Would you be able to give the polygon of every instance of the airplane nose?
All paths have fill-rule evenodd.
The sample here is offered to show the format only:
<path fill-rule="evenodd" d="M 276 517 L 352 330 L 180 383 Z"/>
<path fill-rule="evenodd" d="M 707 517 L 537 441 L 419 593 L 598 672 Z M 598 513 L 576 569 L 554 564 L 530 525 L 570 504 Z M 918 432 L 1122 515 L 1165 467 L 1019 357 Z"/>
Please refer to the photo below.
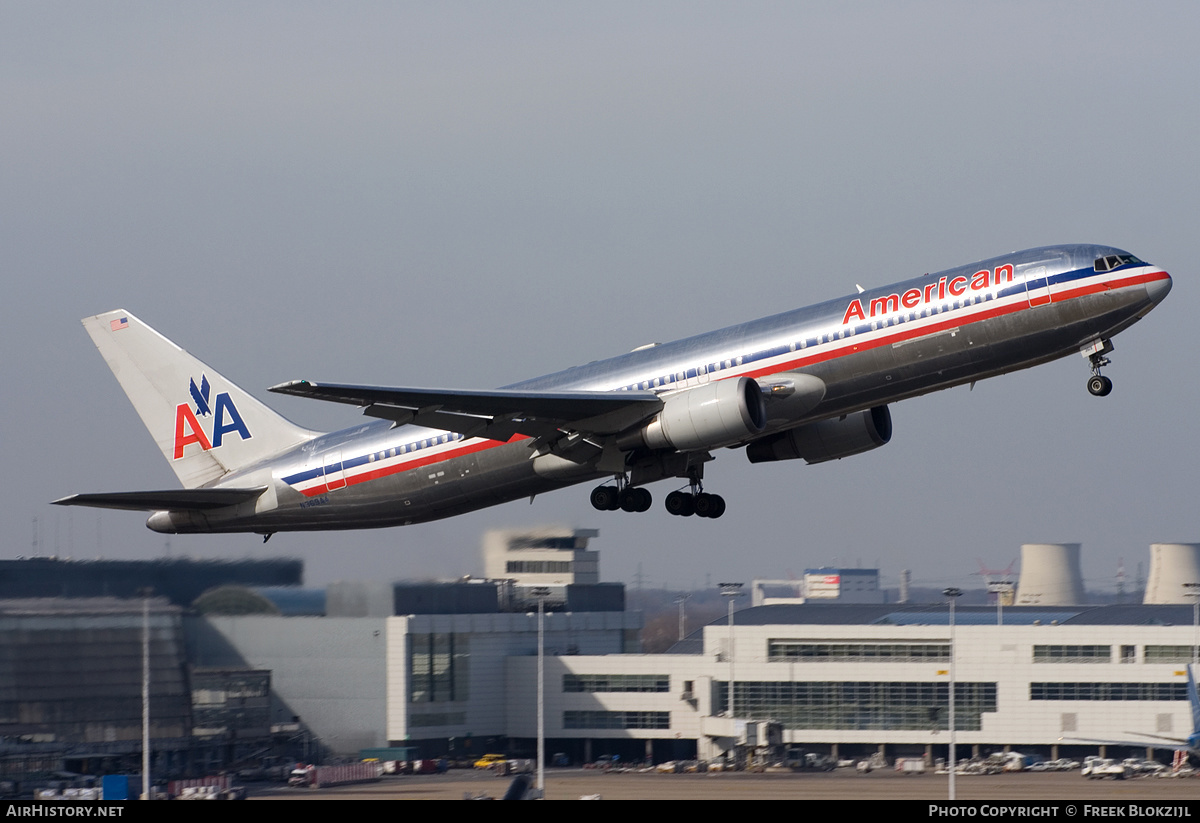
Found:
<path fill-rule="evenodd" d="M 1163 278 L 1148 282 L 1145 286 L 1148 298 L 1156 304 L 1160 303 L 1170 291 L 1172 287 L 1172 280 L 1168 274 L 1163 271 Z"/>

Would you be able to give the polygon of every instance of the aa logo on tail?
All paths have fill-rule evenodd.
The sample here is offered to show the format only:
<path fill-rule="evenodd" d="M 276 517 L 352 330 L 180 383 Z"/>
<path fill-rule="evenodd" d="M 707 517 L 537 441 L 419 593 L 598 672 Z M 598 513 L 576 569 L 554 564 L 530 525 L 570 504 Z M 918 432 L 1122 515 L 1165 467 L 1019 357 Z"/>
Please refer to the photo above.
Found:
<path fill-rule="evenodd" d="M 194 413 L 189 403 L 179 404 L 176 408 L 174 447 L 174 460 L 182 459 L 186 445 L 198 443 L 202 449 L 207 451 L 221 446 L 225 435 L 235 432 L 244 440 L 251 439 L 251 434 L 227 391 L 217 394 L 214 402 L 210 405 L 211 385 L 204 374 L 198 388 L 193 377 L 190 381 L 189 391 L 196 408 Z M 212 416 L 211 438 L 204 430 L 197 415 L 201 418 Z"/>

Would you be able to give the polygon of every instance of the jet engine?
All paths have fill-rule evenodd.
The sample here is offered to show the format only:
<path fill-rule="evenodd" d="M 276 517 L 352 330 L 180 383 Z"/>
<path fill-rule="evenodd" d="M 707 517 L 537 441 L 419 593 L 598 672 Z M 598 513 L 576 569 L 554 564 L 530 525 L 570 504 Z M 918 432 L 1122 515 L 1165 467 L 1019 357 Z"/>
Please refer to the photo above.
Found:
<path fill-rule="evenodd" d="M 692 451 L 708 450 L 734 444 L 763 431 L 766 423 L 765 403 L 760 386 L 751 378 L 742 377 L 721 380 L 665 397 L 663 409 L 647 424 L 620 437 L 617 445 L 625 451 L 640 448 Z"/>
<path fill-rule="evenodd" d="M 810 464 L 846 457 L 874 449 L 889 442 L 893 430 L 888 406 L 878 406 L 867 410 L 802 426 L 783 433 L 755 441 L 748 446 L 747 453 L 750 462 L 755 463 L 801 458 Z"/>

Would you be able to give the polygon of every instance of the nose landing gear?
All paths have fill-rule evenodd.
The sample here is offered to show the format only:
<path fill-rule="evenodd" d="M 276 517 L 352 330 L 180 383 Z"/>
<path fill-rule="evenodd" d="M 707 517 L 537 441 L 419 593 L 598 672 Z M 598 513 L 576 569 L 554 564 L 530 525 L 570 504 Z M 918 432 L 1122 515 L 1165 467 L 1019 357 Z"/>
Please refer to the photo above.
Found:
<path fill-rule="evenodd" d="M 1088 390 L 1092 395 L 1101 397 L 1106 396 L 1112 391 L 1112 380 L 1099 374 L 1095 374 L 1087 381 Z"/>
<path fill-rule="evenodd" d="M 1108 395 L 1112 389 L 1112 381 L 1100 373 L 1101 368 L 1112 362 L 1104 356 L 1114 350 L 1111 341 L 1104 339 L 1099 339 L 1081 348 L 1081 354 L 1089 360 L 1091 367 L 1092 374 L 1087 383 L 1088 390 L 1092 395 L 1102 397 Z"/>

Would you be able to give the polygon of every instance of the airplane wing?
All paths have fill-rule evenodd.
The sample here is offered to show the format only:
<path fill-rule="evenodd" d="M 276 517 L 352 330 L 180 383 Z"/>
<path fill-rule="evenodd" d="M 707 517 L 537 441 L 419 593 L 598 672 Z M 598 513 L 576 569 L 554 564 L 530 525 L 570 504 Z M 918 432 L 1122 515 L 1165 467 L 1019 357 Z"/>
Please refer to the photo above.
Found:
<path fill-rule="evenodd" d="M 225 507 L 248 501 L 258 497 L 268 487 L 261 486 L 250 488 L 185 489 L 86 494 L 75 494 L 53 501 L 55 505 L 72 505 L 140 511 L 180 510 L 199 510 Z"/>
<path fill-rule="evenodd" d="M 553 438 L 563 431 L 591 434 L 612 434 L 625 430 L 657 413 L 663 406 L 662 400 L 652 392 L 619 391 L 603 392 L 533 392 L 514 390 L 481 391 L 321 384 L 298 380 L 271 387 L 272 392 L 360 406 L 366 415 L 389 420 L 398 425 L 409 423 L 459 433 L 465 436 L 507 441 L 515 434 L 538 438 Z"/>
<path fill-rule="evenodd" d="M 1200 695 L 1198 695 L 1193 665 L 1188 665 L 1186 670 L 1187 678 L 1187 691 L 1193 718 L 1193 732 L 1188 738 L 1181 738 L 1143 732 L 1124 732 L 1132 737 L 1140 738 L 1122 740 L 1077 738 L 1067 737 L 1059 738 L 1065 742 L 1074 742 L 1126 746 L 1151 746 L 1155 748 L 1172 749 L 1178 751 L 1197 752 L 1200 739 Z"/>
<path fill-rule="evenodd" d="M 1127 732 L 1131 738 L 1121 739 L 1109 739 L 1066 737 L 1060 737 L 1059 741 L 1067 743 L 1083 743 L 1101 745 L 1131 747 L 1152 747 L 1158 749 L 1165 749 L 1183 751 L 1192 751 L 1194 747 L 1185 739 L 1138 732 Z"/>

